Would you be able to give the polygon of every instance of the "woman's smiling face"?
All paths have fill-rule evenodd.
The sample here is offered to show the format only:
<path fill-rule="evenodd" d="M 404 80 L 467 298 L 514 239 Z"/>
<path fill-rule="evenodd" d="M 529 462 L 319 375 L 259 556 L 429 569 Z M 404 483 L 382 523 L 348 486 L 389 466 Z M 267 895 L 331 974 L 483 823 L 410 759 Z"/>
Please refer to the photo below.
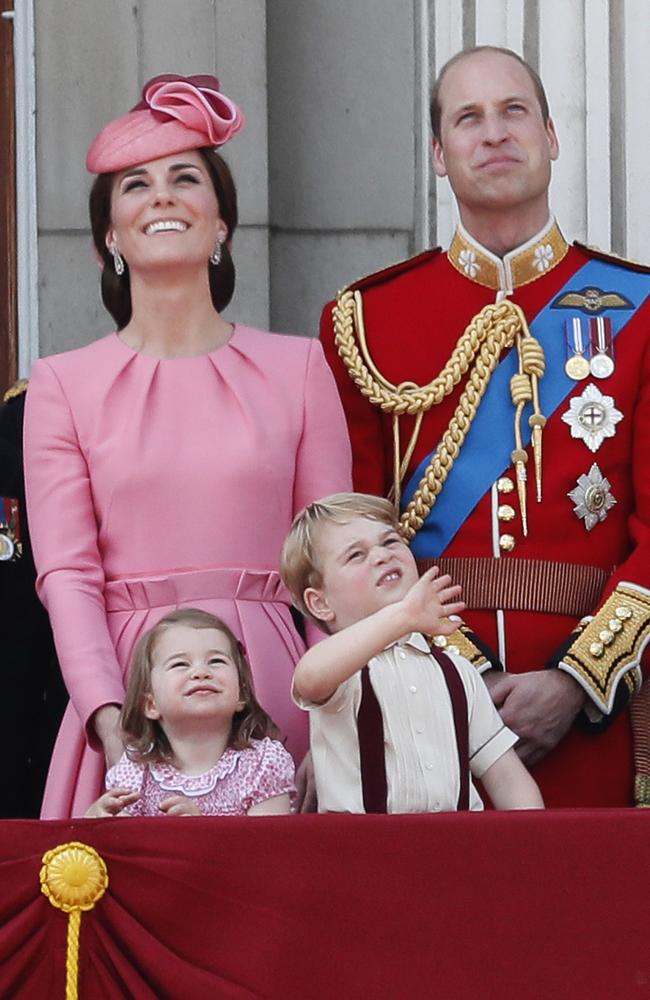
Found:
<path fill-rule="evenodd" d="M 226 226 L 220 216 L 218 201 L 206 163 L 197 149 L 147 162 L 116 174 L 111 197 L 111 224 L 106 236 L 106 244 L 110 251 L 116 245 L 129 267 L 131 275 L 162 267 L 195 265 L 207 267 L 208 258 L 214 249 L 217 238 L 225 240 L 228 235 Z"/>

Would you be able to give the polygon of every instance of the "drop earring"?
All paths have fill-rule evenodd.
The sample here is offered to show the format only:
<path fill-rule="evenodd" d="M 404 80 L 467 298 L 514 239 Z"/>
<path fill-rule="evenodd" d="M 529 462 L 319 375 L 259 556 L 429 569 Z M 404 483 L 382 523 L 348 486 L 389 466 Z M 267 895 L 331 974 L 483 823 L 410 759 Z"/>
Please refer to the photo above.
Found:
<path fill-rule="evenodd" d="M 125 266 L 124 261 L 116 244 L 109 249 L 113 257 L 114 267 L 117 276 L 120 277 L 124 274 Z"/>
<path fill-rule="evenodd" d="M 215 245 L 214 249 L 212 253 L 209 258 L 210 263 L 216 267 L 220 264 L 222 256 L 222 251 L 223 237 L 219 236 L 218 235 Z"/>

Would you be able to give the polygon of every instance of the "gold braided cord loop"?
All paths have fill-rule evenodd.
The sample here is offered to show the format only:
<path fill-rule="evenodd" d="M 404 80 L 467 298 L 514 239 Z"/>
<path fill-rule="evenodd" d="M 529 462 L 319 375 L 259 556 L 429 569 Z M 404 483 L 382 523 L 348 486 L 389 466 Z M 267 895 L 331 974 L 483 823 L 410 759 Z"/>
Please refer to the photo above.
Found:
<path fill-rule="evenodd" d="M 545 370 L 545 358 L 543 350 L 541 346 L 537 340 L 531 336 L 522 339 L 521 350 L 522 362 L 524 371 L 539 378 L 543 377 Z"/>
<path fill-rule="evenodd" d="M 507 299 L 485 306 L 472 320 L 459 339 L 448 361 L 437 377 L 423 387 L 408 381 L 395 386 L 378 371 L 369 353 L 364 326 L 361 293 L 344 289 L 338 296 L 333 311 L 335 341 L 338 352 L 350 376 L 361 392 L 372 403 L 393 416 L 394 456 L 393 500 L 399 508 L 400 486 L 417 442 L 423 415 L 449 395 L 466 374 L 467 380 L 454 413 L 438 447 L 400 521 L 402 534 L 410 540 L 423 525 L 438 497 L 464 442 L 502 352 L 517 343 L 519 354 L 519 373 L 514 376 L 511 390 L 516 407 L 515 434 L 518 461 L 517 470 L 525 487 L 525 470 L 522 475 L 520 420 L 524 406 L 532 401 L 534 412 L 530 419 L 537 445 L 535 456 L 538 473 L 538 497 L 541 492 L 541 435 L 544 419 L 539 409 L 537 380 L 544 372 L 544 355 L 540 344 L 531 336 L 522 310 Z M 396 420 L 404 414 L 416 416 L 416 424 L 403 458 L 399 454 L 399 433 Z M 525 494 L 522 503 L 522 516 L 525 524 Z"/>
<path fill-rule="evenodd" d="M 469 325 L 458 341 L 446 365 L 433 381 L 422 387 L 410 381 L 393 386 L 376 368 L 368 351 L 364 327 L 360 293 L 349 291 L 340 292 L 333 310 L 335 341 L 338 351 L 352 379 L 369 401 L 388 413 L 416 415 L 421 411 L 425 412 L 448 396 L 466 373 L 489 333 L 498 329 L 501 334 L 508 328 L 510 347 L 517 331 L 514 321 L 514 311 L 518 308 L 508 301 L 485 306 Z M 358 347 L 355 326 L 358 333 Z"/>
<path fill-rule="evenodd" d="M 480 401 L 486 390 L 491 376 L 498 363 L 502 348 L 511 346 L 515 333 L 504 326 L 500 332 L 501 336 L 489 334 L 476 359 L 474 368 L 468 377 L 468 383 L 462 393 L 455 411 L 438 447 L 426 469 L 412 499 L 400 519 L 400 529 L 405 538 L 411 540 L 423 525 L 439 495 L 459 453 L 476 414 Z"/>
<path fill-rule="evenodd" d="M 68 913 L 66 968 L 66 1000 L 78 1000 L 79 938 L 82 911 L 91 910 L 104 894 L 108 885 L 107 867 L 101 856 L 91 847 L 79 842 L 68 842 L 47 852 L 43 855 L 40 876 L 41 890 L 53 906 Z"/>

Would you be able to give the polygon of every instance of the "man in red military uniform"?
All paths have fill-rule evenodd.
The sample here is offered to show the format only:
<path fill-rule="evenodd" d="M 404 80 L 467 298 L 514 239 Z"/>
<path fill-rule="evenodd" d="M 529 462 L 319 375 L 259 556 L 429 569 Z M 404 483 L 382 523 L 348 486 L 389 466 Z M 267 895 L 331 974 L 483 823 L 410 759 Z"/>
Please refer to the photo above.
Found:
<path fill-rule="evenodd" d="M 402 511 L 402 527 L 423 567 L 435 560 L 462 585 L 476 644 L 498 651 L 498 663 L 477 650 L 474 657 L 507 724 L 520 734 L 519 753 L 531 765 L 549 806 L 625 805 L 633 801 L 634 768 L 629 706 L 640 690 L 642 657 L 650 632 L 650 274 L 646 269 L 567 243 L 549 211 L 548 186 L 559 145 L 540 80 L 516 54 L 486 46 L 456 55 L 442 71 L 432 94 L 433 158 L 437 176 L 448 177 L 457 200 L 461 220 L 448 251 L 432 250 L 351 285 L 324 309 L 321 335 L 347 412 L 355 462 L 355 488 L 394 496 Z M 648 779 L 637 779 L 637 801 L 647 797 Z"/>

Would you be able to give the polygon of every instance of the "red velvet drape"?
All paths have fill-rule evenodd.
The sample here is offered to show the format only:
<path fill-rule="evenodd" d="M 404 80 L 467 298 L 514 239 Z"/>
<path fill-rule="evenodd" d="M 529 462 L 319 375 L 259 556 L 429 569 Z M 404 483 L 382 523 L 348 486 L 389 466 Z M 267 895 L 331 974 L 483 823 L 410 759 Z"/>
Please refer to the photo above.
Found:
<path fill-rule="evenodd" d="M 66 822 L 8 821 L 0 824 L 0 997 L 56 1000 L 65 996 L 66 914 L 54 909 L 40 891 L 39 874 L 43 852 L 71 840 L 93 845 L 107 863 L 110 883 L 105 897 L 81 920 L 79 996 L 84 1000 L 209 1000 L 255 998 L 278 1000 L 445 998 L 621 1000 L 650 996 L 650 813 L 630 810 L 391 817 L 312 816 L 247 819 L 124 819 Z"/>

